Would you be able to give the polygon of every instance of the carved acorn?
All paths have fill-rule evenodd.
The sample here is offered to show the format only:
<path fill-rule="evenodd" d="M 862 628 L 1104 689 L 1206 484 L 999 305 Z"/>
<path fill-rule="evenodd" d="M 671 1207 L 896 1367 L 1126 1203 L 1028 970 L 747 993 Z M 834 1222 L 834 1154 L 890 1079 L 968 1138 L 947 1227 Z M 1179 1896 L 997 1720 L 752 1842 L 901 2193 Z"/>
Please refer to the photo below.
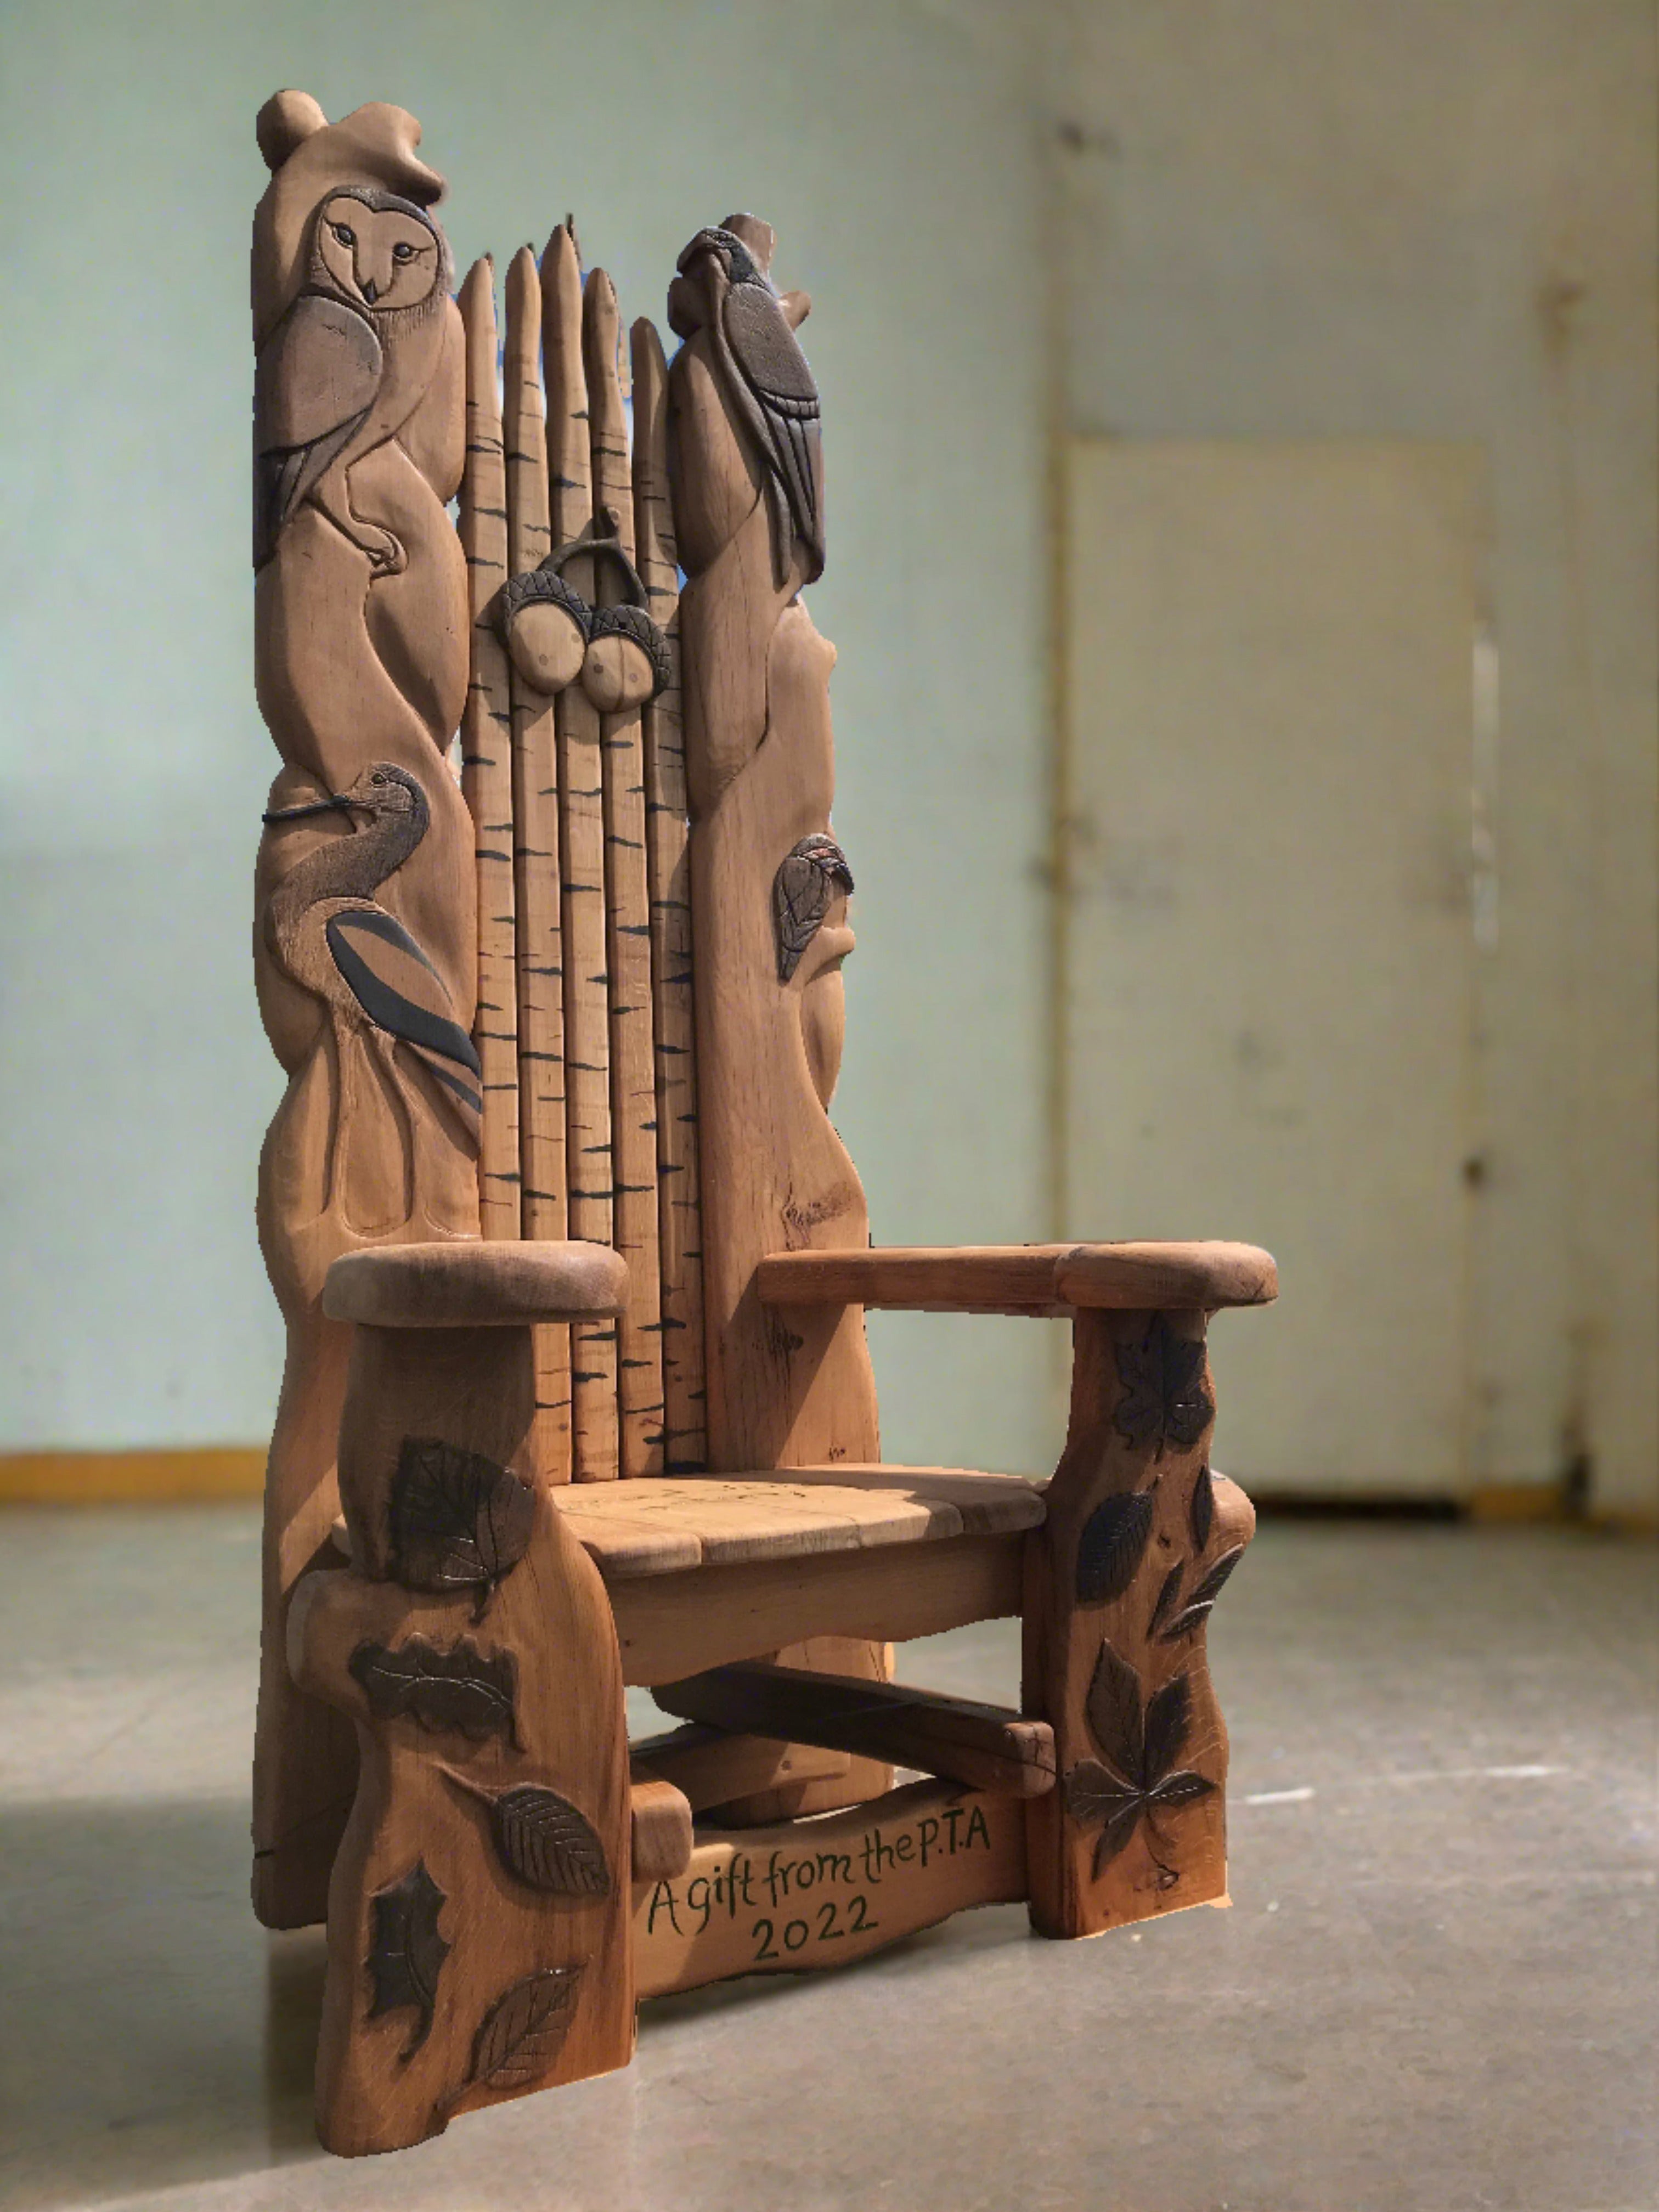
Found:
<path fill-rule="evenodd" d="M 672 672 L 665 639 L 641 604 L 621 604 L 594 611 L 589 641 L 581 671 L 583 689 L 594 705 L 604 714 L 623 713 L 653 700 L 667 684 Z"/>
<path fill-rule="evenodd" d="M 588 647 L 590 613 L 586 603 L 556 569 L 544 562 L 538 569 L 511 578 L 504 587 L 498 603 L 498 627 L 514 665 L 525 683 L 539 693 L 551 695 L 562 691 L 580 674 Z"/>

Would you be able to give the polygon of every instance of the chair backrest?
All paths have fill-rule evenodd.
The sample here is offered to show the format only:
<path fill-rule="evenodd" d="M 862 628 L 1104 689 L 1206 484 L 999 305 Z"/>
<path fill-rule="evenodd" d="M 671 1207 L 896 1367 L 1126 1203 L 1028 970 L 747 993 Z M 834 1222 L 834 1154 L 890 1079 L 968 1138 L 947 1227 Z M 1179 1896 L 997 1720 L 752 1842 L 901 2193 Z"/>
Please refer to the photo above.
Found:
<path fill-rule="evenodd" d="M 688 253 L 670 308 L 686 344 L 670 373 L 653 325 L 634 323 L 624 369 L 615 290 L 602 269 L 582 275 L 570 228 L 556 228 L 540 264 L 526 247 L 507 270 L 500 374 L 491 268 L 477 264 L 459 294 L 467 340 L 467 454 L 459 514 L 469 575 L 472 668 L 463 727 L 464 786 L 477 832 L 481 1222 L 485 1237 L 580 1237 L 614 1245 L 629 1262 L 631 1301 L 617 1326 L 543 1331 L 538 1369 L 544 1464 L 580 1480 L 877 1455 L 873 1401 L 860 1324 L 809 1322 L 812 1343 L 758 1310 L 749 1279 L 766 1250 L 867 1239 L 861 1188 L 823 1113 L 839 1064 L 847 862 L 827 833 L 832 772 L 825 686 L 832 657 L 794 598 L 823 561 L 817 396 L 785 308 L 769 286 L 770 230 L 735 216 Z M 752 383 L 757 362 L 787 407 L 781 468 Z M 738 347 L 725 337 L 727 301 L 739 289 Z M 689 523 L 683 603 L 676 515 Z M 693 896 L 693 842 L 702 849 L 703 897 Z M 768 773 L 742 781 L 764 747 Z"/>
<path fill-rule="evenodd" d="M 453 300 L 448 250 L 430 211 L 443 183 L 417 156 L 418 126 L 398 109 L 369 106 L 331 126 L 306 95 L 283 94 L 261 114 L 261 144 L 273 173 L 255 222 L 257 653 L 261 703 L 283 757 L 260 853 L 256 969 L 269 1034 L 291 1079 L 261 1162 L 261 1243 L 289 1325 L 289 1369 L 271 1459 L 284 1557 L 325 1532 L 344 1351 L 319 1302 L 331 1259 L 368 1243 L 459 1236 L 585 1238 L 617 1247 L 629 1263 L 630 1303 L 617 1325 L 544 1330 L 538 1349 L 539 1459 L 554 1481 L 875 1458 L 875 1405 L 860 1314 L 781 1316 L 759 1306 L 751 1278 L 769 1250 L 867 1242 L 863 1192 L 824 1111 L 840 1060 L 848 865 L 828 832 L 833 779 L 824 644 L 797 597 L 823 565 L 823 501 L 817 393 L 793 334 L 806 302 L 770 285 L 771 232 L 748 216 L 696 235 L 672 284 L 670 319 L 684 340 L 671 368 L 649 321 L 633 325 L 624 369 L 616 291 L 602 270 L 583 274 L 569 227 L 508 266 L 500 343 L 491 264 L 476 264 Z"/>

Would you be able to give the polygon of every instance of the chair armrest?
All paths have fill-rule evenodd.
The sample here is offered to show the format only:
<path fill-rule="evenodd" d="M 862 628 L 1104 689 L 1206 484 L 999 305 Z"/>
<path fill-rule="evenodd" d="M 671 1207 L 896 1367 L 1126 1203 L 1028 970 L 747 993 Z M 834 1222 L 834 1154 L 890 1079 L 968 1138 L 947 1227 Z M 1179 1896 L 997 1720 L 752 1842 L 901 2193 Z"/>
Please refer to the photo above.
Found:
<path fill-rule="evenodd" d="M 324 1286 L 323 1310 L 330 1318 L 386 1328 L 471 1328 L 578 1321 L 617 1316 L 628 1302 L 628 1269 L 621 1254 L 589 1242 L 456 1240 L 377 1247 L 343 1255 L 330 1267 Z"/>
<path fill-rule="evenodd" d="M 1054 1316 L 1091 1308 L 1148 1310 L 1206 1310 L 1265 1304 L 1277 1297 L 1277 1272 L 1272 1255 L 1257 1247 L 1222 1242 L 994 1247 L 859 1249 L 802 1251 L 769 1255 L 757 1266 L 755 1285 L 763 1303 L 778 1305 L 857 1304 L 875 1309 Z"/>

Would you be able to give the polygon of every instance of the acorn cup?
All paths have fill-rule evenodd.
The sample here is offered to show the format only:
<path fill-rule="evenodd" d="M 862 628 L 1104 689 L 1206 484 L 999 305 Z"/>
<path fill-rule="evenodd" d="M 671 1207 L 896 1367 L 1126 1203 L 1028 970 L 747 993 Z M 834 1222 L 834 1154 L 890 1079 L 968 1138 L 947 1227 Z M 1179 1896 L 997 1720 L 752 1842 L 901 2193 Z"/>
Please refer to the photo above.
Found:
<path fill-rule="evenodd" d="M 499 611 L 499 628 L 514 667 L 526 684 L 540 694 L 555 695 L 567 688 L 581 673 L 587 652 L 591 613 L 583 599 L 557 571 L 544 563 L 536 570 L 512 578 L 502 590 Z"/>
<path fill-rule="evenodd" d="M 671 672 L 666 644 L 661 632 L 642 606 L 625 603 L 593 611 L 589 641 L 581 667 L 583 691 L 603 714 L 626 713 L 651 701 L 666 686 Z"/>

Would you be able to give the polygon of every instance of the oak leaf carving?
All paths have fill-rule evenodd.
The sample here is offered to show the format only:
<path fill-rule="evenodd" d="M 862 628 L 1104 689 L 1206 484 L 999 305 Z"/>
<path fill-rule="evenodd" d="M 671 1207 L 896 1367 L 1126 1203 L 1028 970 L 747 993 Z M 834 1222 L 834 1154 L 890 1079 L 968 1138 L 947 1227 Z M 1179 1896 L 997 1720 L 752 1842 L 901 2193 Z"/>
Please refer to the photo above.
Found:
<path fill-rule="evenodd" d="M 349 1662 L 349 1671 L 362 1688 L 372 1714 L 378 1719 L 412 1718 L 428 1732 L 452 1732 L 477 1742 L 495 1735 L 515 1743 L 515 1667 L 509 1652 L 487 1657 L 468 1639 L 461 1638 L 451 1650 L 443 1651 L 417 1634 L 393 1649 L 368 1640 L 358 1646 Z"/>

